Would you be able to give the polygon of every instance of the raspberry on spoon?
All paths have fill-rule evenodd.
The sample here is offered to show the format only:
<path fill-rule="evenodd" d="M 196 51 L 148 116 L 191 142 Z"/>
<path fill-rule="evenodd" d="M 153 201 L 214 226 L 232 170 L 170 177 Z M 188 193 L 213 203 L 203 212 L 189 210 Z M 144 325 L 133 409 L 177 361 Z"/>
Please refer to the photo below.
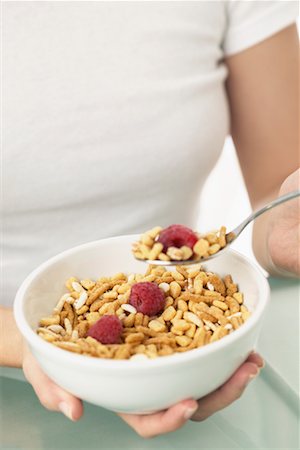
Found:
<path fill-rule="evenodd" d="M 198 240 L 198 238 L 194 231 L 187 227 L 180 225 L 175 224 L 163 229 L 160 233 L 157 241 L 164 245 L 163 250 L 165 253 L 169 247 L 173 247 L 180 248 L 184 246 L 190 247 L 192 249 L 195 244 Z"/>

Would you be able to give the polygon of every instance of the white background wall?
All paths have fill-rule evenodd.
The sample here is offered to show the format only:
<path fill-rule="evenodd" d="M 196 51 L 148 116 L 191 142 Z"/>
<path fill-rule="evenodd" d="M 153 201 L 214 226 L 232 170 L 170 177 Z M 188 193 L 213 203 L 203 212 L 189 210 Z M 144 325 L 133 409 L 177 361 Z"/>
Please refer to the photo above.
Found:
<path fill-rule="evenodd" d="M 251 207 L 233 144 L 231 138 L 227 138 L 222 154 L 216 166 L 212 172 L 205 186 L 200 200 L 201 208 L 201 215 L 198 222 L 198 230 L 203 232 L 218 228 L 219 226 L 225 225 L 229 231 L 238 224 L 251 213 Z M 231 247 L 246 255 L 254 261 L 256 261 L 252 251 L 251 241 L 252 233 L 252 227 L 250 224 L 243 232 L 236 242 Z"/>

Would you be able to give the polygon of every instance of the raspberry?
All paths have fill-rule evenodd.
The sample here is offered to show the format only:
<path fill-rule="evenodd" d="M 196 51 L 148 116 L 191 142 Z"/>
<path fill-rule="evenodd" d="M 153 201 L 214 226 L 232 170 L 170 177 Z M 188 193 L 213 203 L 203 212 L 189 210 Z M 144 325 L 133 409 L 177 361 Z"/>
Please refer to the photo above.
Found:
<path fill-rule="evenodd" d="M 163 250 L 165 253 L 169 247 L 175 247 L 179 248 L 183 246 L 187 246 L 193 248 L 198 239 L 197 235 L 189 228 L 182 225 L 176 225 L 172 225 L 162 230 L 159 235 L 158 242 L 162 243 L 164 247 Z"/>
<path fill-rule="evenodd" d="M 92 337 L 103 344 L 115 344 L 120 343 L 123 327 L 122 323 L 117 316 L 111 315 L 104 315 L 93 325 L 92 325 L 87 334 L 88 336 Z"/>
<path fill-rule="evenodd" d="M 137 311 L 149 316 L 153 316 L 157 314 L 164 309 L 165 301 L 165 296 L 162 290 L 158 286 L 157 284 L 150 282 L 139 282 L 132 286 L 130 295 L 129 299 L 129 303 L 136 308 Z"/>

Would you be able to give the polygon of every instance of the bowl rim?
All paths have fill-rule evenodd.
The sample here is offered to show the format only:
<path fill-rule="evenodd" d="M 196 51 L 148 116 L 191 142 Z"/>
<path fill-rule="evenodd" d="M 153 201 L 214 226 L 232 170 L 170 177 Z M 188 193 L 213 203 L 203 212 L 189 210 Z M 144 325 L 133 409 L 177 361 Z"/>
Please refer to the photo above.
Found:
<path fill-rule="evenodd" d="M 138 360 L 116 360 L 87 356 L 68 351 L 55 346 L 39 337 L 27 322 L 24 312 L 25 296 L 31 284 L 40 274 L 55 263 L 80 251 L 87 250 L 105 242 L 126 238 L 132 240 L 132 242 L 140 236 L 135 234 L 133 235 L 123 235 L 96 240 L 79 245 L 66 250 L 50 258 L 41 264 L 30 273 L 24 280 L 20 286 L 16 294 L 13 307 L 14 315 L 18 327 L 29 346 L 51 359 L 55 358 L 61 361 L 80 364 L 86 367 L 109 369 L 121 369 L 124 371 L 130 371 L 139 369 L 144 370 L 149 370 L 156 368 L 163 368 L 197 359 L 216 352 L 238 340 L 253 329 L 263 314 L 270 299 L 270 288 L 267 279 L 258 265 L 239 252 L 230 248 L 225 252 L 232 254 L 235 258 L 248 265 L 252 271 L 254 271 L 258 280 L 257 286 L 261 294 L 262 299 L 259 303 L 246 323 L 232 333 L 215 342 L 209 344 L 189 351 L 152 359 Z"/>

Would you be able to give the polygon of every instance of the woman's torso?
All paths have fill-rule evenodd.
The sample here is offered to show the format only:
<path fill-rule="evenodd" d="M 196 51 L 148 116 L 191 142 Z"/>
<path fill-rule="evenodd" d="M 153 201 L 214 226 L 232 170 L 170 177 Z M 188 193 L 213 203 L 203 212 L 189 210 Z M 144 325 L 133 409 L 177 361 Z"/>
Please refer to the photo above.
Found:
<path fill-rule="evenodd" d="M 31 3 L 5 4 L 3 23 L 3 85 L 5 94 L 3 104 L 4 134 L 3 138 L 4 248 L 4 303 L 10 303 L 16 288 L 29 271 L 42 261 L 68 247 L 106 236 L 142 231 L 157 224 L 183 223 L 193 227 L 197 214 L 197 201 L 201 187 L 220 154 L 228 128 L 228 114 L 224 83 L 226 75 L 221 46 L 226 26 L 225 2 L 99 2 Z"/>

